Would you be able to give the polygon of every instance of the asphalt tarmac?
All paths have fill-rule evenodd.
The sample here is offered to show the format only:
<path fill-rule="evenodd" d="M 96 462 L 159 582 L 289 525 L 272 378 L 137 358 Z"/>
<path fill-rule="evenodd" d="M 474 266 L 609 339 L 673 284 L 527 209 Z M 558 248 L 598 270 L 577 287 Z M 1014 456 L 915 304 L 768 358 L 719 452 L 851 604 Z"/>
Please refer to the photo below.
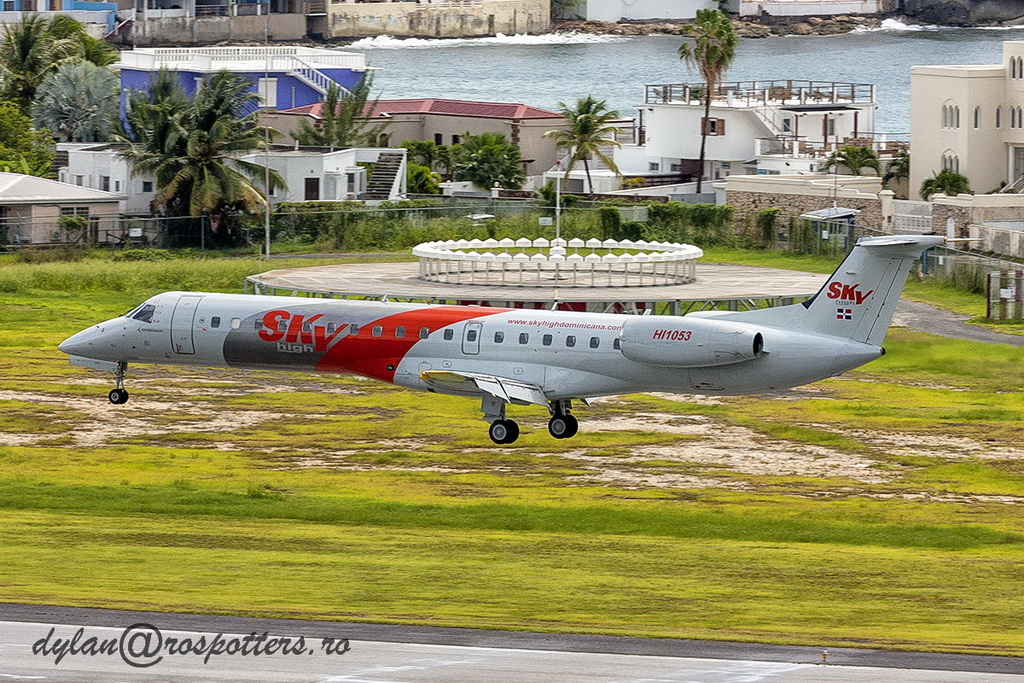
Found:
<path fill-rule="evenodd" d="M 251 618 L 0 604 L 0 680 L 71 681 L 337 681 L 375 683 L 503 683 L 507 682 L 752 683 L 763 681 L 786 683 L 851 683 L 889 681 L 896 683 L 1010 683 L 1024 680 L 1024 658 L 998 657 L 835 648 L 800 647 L 706 641 L 530 633 L 430 627 Z"/>

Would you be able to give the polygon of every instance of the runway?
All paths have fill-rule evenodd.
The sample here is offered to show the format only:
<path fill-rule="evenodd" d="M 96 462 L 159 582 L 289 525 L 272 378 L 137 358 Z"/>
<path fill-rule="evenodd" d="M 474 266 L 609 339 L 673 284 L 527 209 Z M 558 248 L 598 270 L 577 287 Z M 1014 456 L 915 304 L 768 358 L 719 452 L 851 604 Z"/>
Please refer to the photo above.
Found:
<path fill-rule="evenodd" d="M 505 632 L 464 629 L 231 617 L 13 605 L 0 605 L 0 681 L 246 681 L 386 683 L 561 683 L 565 682 L 624 683 L 847 683 L 889 681 L 896 683 L 1013 683 L 1024 680 L 1024 659 L 830 648 L 825 662 L 822 648 L 697 641 Z M 149 626 L 126 632 L 128 626 L 142 623 Z M 67 648 L 78 632 L 75 648 Z"/>

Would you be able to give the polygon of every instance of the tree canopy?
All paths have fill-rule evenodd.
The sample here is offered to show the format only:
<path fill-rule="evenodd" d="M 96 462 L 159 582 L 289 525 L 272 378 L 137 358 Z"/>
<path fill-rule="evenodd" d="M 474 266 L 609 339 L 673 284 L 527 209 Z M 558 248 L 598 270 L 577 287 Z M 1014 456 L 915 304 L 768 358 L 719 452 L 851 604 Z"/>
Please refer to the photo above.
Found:
<path fill-rule="evenodd" d="M 854 145 L 843 145 L 829 156 L 822 166 L 822 170 L 827 171 L 833 168 L 846 170 L 847 174 L 861 175 L 864 169 L 872 170 L 877 176 L 880 172 L 879 161 L 877 153 L 869 147 Z"/>
<path fill-rule="evenodd" d="M 108 66 L 117 60 L 117 51 L 111 46 L 88 35 L 81 23 L 65 15 L 57 15 L 49 19 L 40 14 L 26 14 L 20 23 L 5 24 L 0 35 L 0 98 L 15 101 L 24 113 L 28 113 L 38 89 L 49 74 L 64 63 L 86 61 L 102 66 Z"/>
<path fill-rule="evenodd" d="M 301 145 L 334 147 L 377 146 L 380 141 L 380 136 L 390 124 L 390 119 L 376 124 L 372 118 L 376 111 L 379 98 L 370 101 L 373 76 L 368 74 L 350 90 L 344 92 L 336 85 L 329 86 L 322 107 L 322 118 L 317 126 L 313 126 L 306 120 L 302 120 L 293 136 Z"/>
<path fill-rule="evenodd" d="M 48 128 L 63 142 L 83 142 L 106 141 L 118 121 L 119 111 L 119 79 L 109 70 L 89 62 L 63 63 L 47 76 L 38 89 L 32 109 L 33 119 L 37 126 Z"/>
<path fill-rule="evenodd" d="M 588 184 L 588 192 L 593 192 L 593 184 L 588 160 L 595 156 L 618 176 L 619 170 L 614 161 L 605 150 L 612 147 L 618 147 L 620 143 L 615 139 L 615 135 L 622 130 L 613 124 L 619 112 L 607 109 L 606 100 L 598 101 L 589 95 L 579 99 L 572 108 L 562 102 L 558 103 L 559 111 L 567 123 L 567 128 L 547 131 L 544 136 L 555 140 L 557 147 L 570 150 L 569 158 L 562 181 L 563 187 L 569 175 L 579 161 L 583 162 Z"/>
<path fill-rule="evenodd" d="M 517 146 L 507 141 L 504 135 L 488 132 L 477 135 L 464 134 L 459 144 L 452 146 L 452 167 L 453 179 L 457 181 L 469 181 L 482 188 L 490 188 L 496 184 L 508 189 L 518 189 L 524 184 L 525 178 L 520 151 Z"/>
<path fill-rule="evenodd" d="M 258 95 L 250 90 L 251 82 L 243 76 L 222 71 L 204 77 L 198 92 L 190 102 L 174 77 L 166 73 L 158 74 L 147 96 L 132 94 L 124 139 L 131 146 L 120 154 L 132 164 L 133 172 L 153 175 L 156 181 L 157 193 L 153 201 L 154 209 L 168 216 L 205 216 L 216 239 L 225 244 L 238 239 L 236 216 L 265 209 L 266 201 L 262 188 L 267 170 L 263 165 L 242 160 L 240 156 L 263 147 L 270 130 L 258 124 L 257 113 L 242 114 L 255 104 Z M 277 171 L 270 170 L 269 175 L 271 191 L 285 185 Z"/>
<path fill-rule="evenodd" d="M 971 193 L 968 177 L 948 169 L 945 169 L 924 181 L 920 189 L 921 198 L 927 200 L 936 193 L 942 193 L 948 196 L 955 196 L 962 193 Z"/>
<path fill-rule="evenodd" d="M 678 53 L 681 59 L 690 66 L 695 66 L 703 77 L 705 85 L 702 93 L 704 100 L 704 116 L 701 123 L 701 139 L 697 185 L 697 192 L 701 193 L 706 151 L 706 143 L 709 132 L 710 106 L 714 90 L 733 61 L 738 41 L 730 19 L 727 14 L 718 9 L 701 9 L 696 12 L 696 24 L 686 26 L 687 31 L 691 33 L 692 42 L 684 42 L 679 48 Z"/>
<path fill-rule="evenodd" d="M 15 102 L 0 102 L 0 171 L 20 173 L 39 176 L 49 176 L 54 155 L 52 138 L 48 132 L 33 129 L 30 120 L 20 110 Z"/>

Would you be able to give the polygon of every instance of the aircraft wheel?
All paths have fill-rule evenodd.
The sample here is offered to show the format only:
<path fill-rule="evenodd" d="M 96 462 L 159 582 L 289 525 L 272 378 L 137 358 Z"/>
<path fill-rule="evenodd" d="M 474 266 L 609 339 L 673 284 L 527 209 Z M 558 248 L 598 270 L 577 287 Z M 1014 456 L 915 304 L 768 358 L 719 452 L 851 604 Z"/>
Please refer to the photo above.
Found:
<path fill-rule="evenodd" d="M 120 405 L 126 403 L 129 398 L 129 393 L 124 388 L 118 388 L 110 391 L 108 395 L 108 398 L 111 404 Z"/>
<path fill-rule="evenodd" d="M 573 436 L 578 432 L 579 424 L 577 419 L 572 415 L 556 415 L 549 420 L 548 426 L 549 432 L 554 438 L 559 439 L 569 438 Z"/>
<path fill-rule="evenodd" d="M 489 426 L 489 436 L 494 443 L 499 444 L 508 444 L 512 443 L 518 439 L 520 432 L 518 424 L 512 420 L 496 420 Z"/>

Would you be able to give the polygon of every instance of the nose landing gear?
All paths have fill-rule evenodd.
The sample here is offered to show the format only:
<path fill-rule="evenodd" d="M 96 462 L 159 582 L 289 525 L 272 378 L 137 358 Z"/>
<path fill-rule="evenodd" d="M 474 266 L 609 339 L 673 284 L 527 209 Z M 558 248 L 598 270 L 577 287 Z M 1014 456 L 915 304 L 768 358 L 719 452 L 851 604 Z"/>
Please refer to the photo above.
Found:
<path fill-rule="evenodd" d="M 124 379 L 127 372 L 127 363 L 122 361 L 117 363 L 117 368 L 115 371 L 115 388 L 108 393 L 108 399 L 111 404 L 120 405 L 126 403 L 129 399 L 129 393 L 124 387 Z"/>

